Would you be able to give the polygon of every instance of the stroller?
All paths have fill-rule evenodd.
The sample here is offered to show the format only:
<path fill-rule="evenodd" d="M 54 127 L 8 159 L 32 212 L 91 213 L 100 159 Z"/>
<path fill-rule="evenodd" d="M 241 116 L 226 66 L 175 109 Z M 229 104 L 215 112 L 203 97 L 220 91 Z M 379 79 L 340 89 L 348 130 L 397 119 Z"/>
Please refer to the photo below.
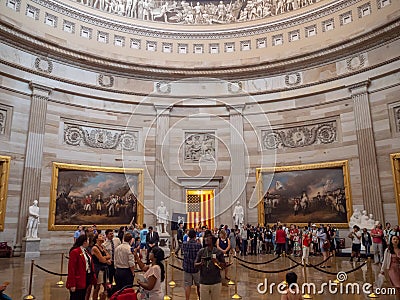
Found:
<path fill-rule="evenodd" d="M 137 300 L 137 295 L 136 291 L 131 287 L 133 286 L 126 286 L 124 287 L 118 291 L 117 291 L 111 296 L 110 300 Z"/>

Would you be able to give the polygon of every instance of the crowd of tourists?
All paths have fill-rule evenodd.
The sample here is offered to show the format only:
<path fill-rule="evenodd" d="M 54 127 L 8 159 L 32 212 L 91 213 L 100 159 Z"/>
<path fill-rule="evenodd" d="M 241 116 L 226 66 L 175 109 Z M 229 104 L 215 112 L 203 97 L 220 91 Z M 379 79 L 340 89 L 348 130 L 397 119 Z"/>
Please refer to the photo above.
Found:
<path fill-rule="evenodd" d="M 328 257 L 344 248 L 344 239 L 349 238 L 352 243 L 351 261 L 361 259 L 361 245 L 364 246 L 366 256 L 373 255 L 375 264 L 382 264 L 381 272 L 386 272 L 393 286 L 400 289 L 400 248 L 399 243 L 400 231 L 398 226 L 392 227 L 388 222 L 383 229 L 379 223 L 371 231 L 354 226 L 350 233 L 343 235 L 335 226 L 310 224 L 300 227 L 294 224 L 286 225 L 279 222 L 271 226 L 253 226 L 249 224 L 232 228 L 225 225 L 210 229 L 200 224 L 195 228 L 185 229 L 183 224 L 179 224 L 176 239 L 175 254 L 183 260 L 184 286 L 186 299 L 190 299 L 191 287 L 195 284 L 197 294 L 200 299 L 219 299 L 223 282 L 229 280 L 229 254 L 234 253 L 241 256 L 254 255 L 279 255 L 283 254 L 301 257 L 302 262 L 308 264 L 310 255 L 323 256 L 322 268 L 330 268 Z M 144 276 L 137 281 L 139 293 L 146 299 L 164 299 L 161 284 L 165 278 L 164 261 L 165 257 L 164 252 L 159 246 L 159 236 L 152 226 L 148 227 L 144 223 L 140 229 L 138 225 L 122 227 L 117 231 L 108 228 L 103 234 L 95 225 L 85 228 L 80 225 L 74 235 L 74 244 L 70 252 L 67 284 L 72 300 L 89 300 L 92 293 L 93 299 L 105 299 L 124 287 L 133 285 L 136 270 L 145 271 Z M 115 280 L 116 286 L 110 285 Z"/>

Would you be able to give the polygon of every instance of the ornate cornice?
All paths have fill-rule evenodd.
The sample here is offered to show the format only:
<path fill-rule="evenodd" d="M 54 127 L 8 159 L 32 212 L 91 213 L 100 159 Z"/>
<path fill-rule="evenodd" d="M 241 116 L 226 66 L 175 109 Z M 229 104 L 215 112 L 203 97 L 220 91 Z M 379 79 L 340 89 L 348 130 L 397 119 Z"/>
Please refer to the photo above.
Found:
<path fill-rule="evenodd" d="M 150 28 L 152 22 L 146 22 L 146 25 L 141 25 L 137 23 L 130 23 L 96 15 L 98 11 L 92 9 L 89 13 L 83 10 L 55 0 L 30 0 L 41 6 L 74 19 L 99 27 L 126 33 L 146 37 L 181 40 L 190 39 L 200 40 L 221 39 L 228 39 L 263 34 L 296 26 L 330 15 L 363 0 L 338 0 L 321 7 L 315 8 L 294 16 L 284 18 L 271 22 L 264 22 L 260 24 L 247 25 L 243 26 L 239 23 L 233 23 L 234 25 L 228 29 L 215 29 L 219 26 L 212 26 L 212 30 L 197 30 L 195 26 L 190 30 L 186 26 L 176 25 L 180 29 L 164 28 Z"/>
<path fill-rule="evenodd" d="M 84 53 L 69 49 L 28 34 L 5 23 L 0 20 L 0 34 L 3 38 L 3 41 L 18 48 L 22 48 L 26 51 L 33 52 L 38 54 L 47 53 L 49 57 L 53 57 L 67 63 L 103 72 L 106 68 L 109 72 L 119 73 L 128 76 L 143 77 L 153 79 L 200 77 L 216 77 L 224 79 L 257 78 L 266 74 L 270 76 L 281 73 L 283 68 L 288 72 L 311 67 L 320 64 L 325 64 L 331 61 L 340 59 L 354 53 L 358 53 L 395 39 L 399 38 L 398 33 L 400 25 L 400 19 L 397 19 L 387 25 L 348 41 L 326 48 L 303 55 L 272 62 L 265 62 L 255 65 L 220 68 L 173 68 L 143 65 L 129 63 Z M 43 76 L 49 75 L 41 72 Z"/>

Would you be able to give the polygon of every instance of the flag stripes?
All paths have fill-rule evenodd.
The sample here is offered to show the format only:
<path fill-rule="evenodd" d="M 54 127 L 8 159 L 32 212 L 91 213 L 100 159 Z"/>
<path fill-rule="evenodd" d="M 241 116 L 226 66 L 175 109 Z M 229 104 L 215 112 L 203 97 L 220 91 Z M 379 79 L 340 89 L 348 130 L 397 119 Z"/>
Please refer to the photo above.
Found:
<path fill-rule="evenodd" d="M 187 228 L 196 228 L 200 222 L 201 226 L 206 225 L 209 229 L 214 227 L 214 194 L 213 190 L 186 190 L 187 215 Z"/>

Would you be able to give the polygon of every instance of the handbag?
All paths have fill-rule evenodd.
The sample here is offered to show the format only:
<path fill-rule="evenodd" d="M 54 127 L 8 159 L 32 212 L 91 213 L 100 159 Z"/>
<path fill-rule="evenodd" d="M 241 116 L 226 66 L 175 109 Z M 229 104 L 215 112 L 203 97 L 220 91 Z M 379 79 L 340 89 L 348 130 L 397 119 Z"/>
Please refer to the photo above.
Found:
<path fill-rule="evenodd" d="M 139 287 L 137 293 L 137 299 L 143 300 L 147 300 L 150 299 L 149 291 L 145 290 L 143 287 Z"/>
<path fill-rule="evenodd" d="M 384 284 L 386 277 L 385 279 L 385 275 L 384 275 L 380 273 L 379 273 L 376 280 L 376 285 L 379 289 L 380 288 L 383 286 L 383 282 Z"/>

